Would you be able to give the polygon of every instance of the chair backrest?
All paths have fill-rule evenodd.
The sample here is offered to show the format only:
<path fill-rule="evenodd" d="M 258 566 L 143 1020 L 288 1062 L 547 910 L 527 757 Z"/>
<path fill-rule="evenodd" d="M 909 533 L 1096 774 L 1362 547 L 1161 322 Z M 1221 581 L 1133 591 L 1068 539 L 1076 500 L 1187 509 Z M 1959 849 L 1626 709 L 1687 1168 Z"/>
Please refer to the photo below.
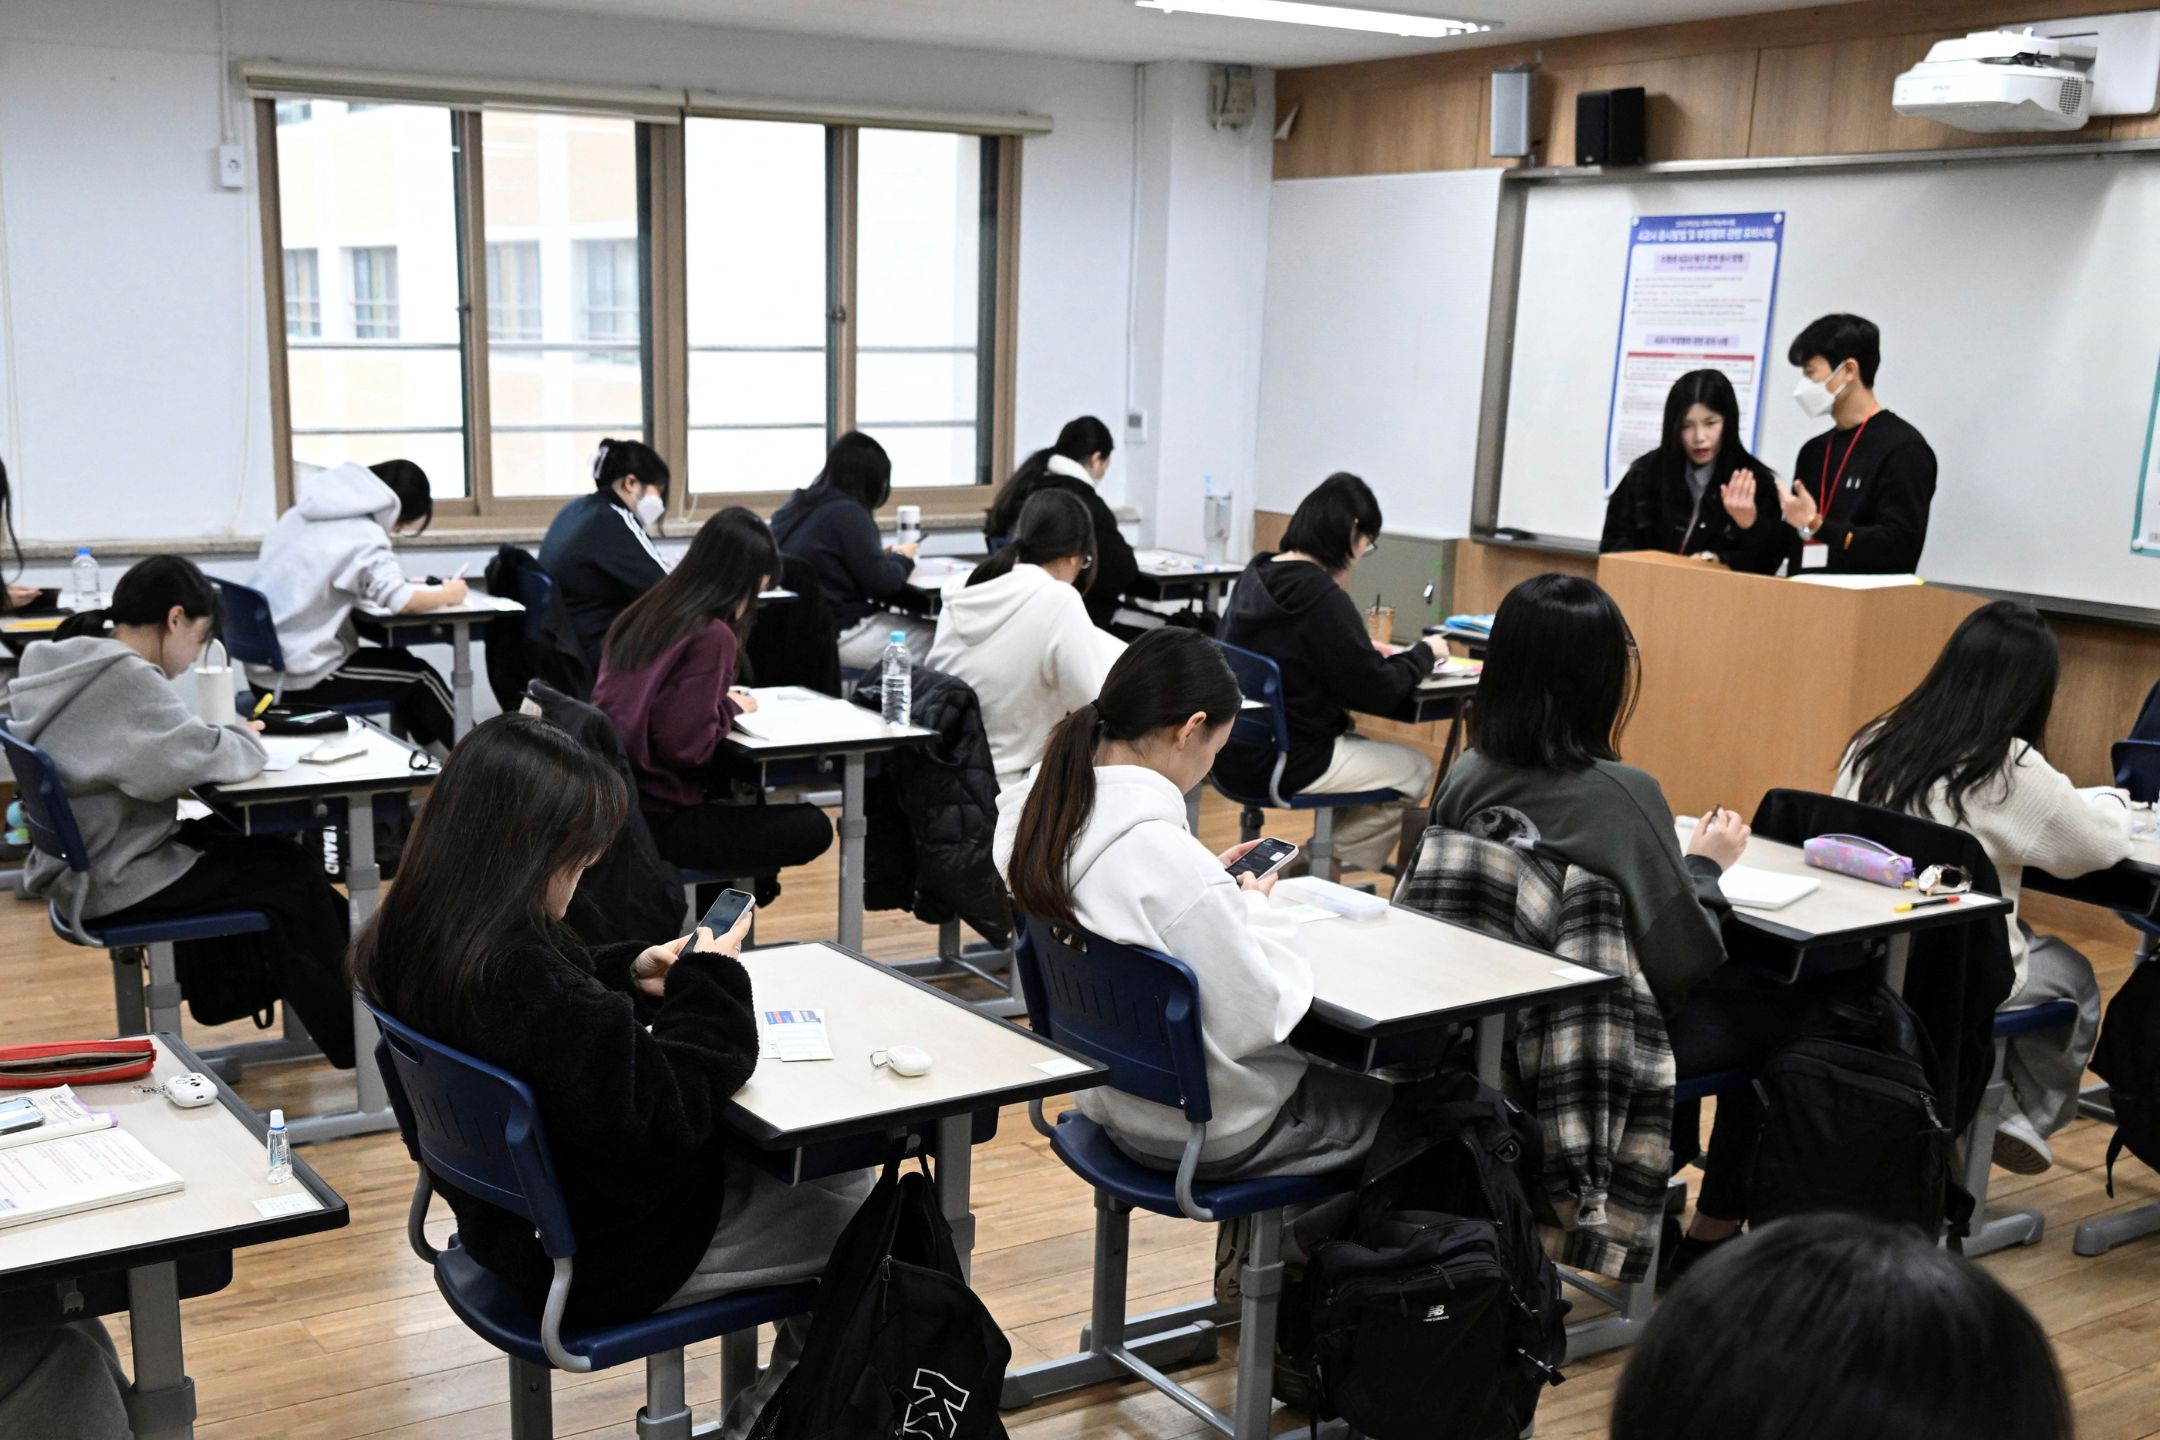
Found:
<path fill-rule="evenodd" d="M 525 608 L 523 628 L 524 639 L 528 646 L 537 647 L 544 645 L 544 630 L 548 610 L 555 588 L 552 578 L 535 562 L 517 567 L 512 573 L 510 598 Z"/>
<path fill-rule="evenodd" d="M 409 1150 L 430 1173 L 461 1191 L 533 1223 L 544 1252 L 557 1260 L 575 1253 L 574 1235 L 532 1092 L 523 1080 L 431 1039 L 369 1004 L 382 1032 L 375 1053 Z"/>
<path fill-rule="evenodd" d="M 269 602 L 263 593 L 240 583 L 216 577 L 210 577 L 220 592 L 224 612 L 222 634 L 229 654 L 236 660 L 283 673 L 285 665 Z"/>
<path fill-rule="evenodd" d="M 32 843 L 36 848 L 65 862 L 71 870 L 80 873 L 89 869 L 89 856 L 53 760 L 40 749 L 16 736 L 7 721 L 0 721 L 0 745 L 4 745 Z"/>
<path fill-rule="evenodd" d="M 1016 954 L 1032 1029 L 1041 1037 L 1069 1047 L 1109 1067 L 1110 1086 L 1135 1097 L 1180 1108 L 1190 1123 L 1205 1124 L 1211 1117 L 1196 977 L 1184 963 L 1157 952 L 1107 941 L 1078 927 L 1027 918 Z"/>
<path fill-rule="evenodd" d="M 2143 741 L 2160 741 L 2160 682 L 2156 682 L 2149 690 L 2138 716 L 2126 738 Z"/>
<path fill-rule="evenodd" d="M 2133 800 L 2139 803 L 2150 803 L 2160 796 L 2160 739 L 2130 739 L 2117 742 L 2110 749 L 2116 784 L 2128 792 Z"/>
<path fill-rule="evenodd" d="M 1232 739 L 1267 745 L 1280 753 L 1287 753 L 1291 742 L 1284 683 L 1279 664 L 1269 657 L 1217 640 L 1216 644 L 1223 654 L 1244 696 L 1267 707 L 1263 712 L 1242 712 L 1233 723 Z"/>

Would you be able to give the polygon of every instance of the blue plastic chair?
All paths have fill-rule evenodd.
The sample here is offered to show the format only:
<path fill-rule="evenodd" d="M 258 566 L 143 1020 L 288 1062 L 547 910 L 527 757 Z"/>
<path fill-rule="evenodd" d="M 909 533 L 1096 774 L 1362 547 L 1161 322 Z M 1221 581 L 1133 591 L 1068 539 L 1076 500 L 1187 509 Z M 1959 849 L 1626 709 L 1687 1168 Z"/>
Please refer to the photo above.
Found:
<path fill-rule="evenodd" d="M 286 666 L 268 599 L 261 592 L 243 584 L 212 576 L 212 581 L 220 591 L 223 613 L 221 636 L 232 659 L 276 672 L 272 689 L 281 699 Z M 376 699 L 337 703 L 324 707 L 348 715 L 389 715 L 395 708 L 390 700 Z"/>
<path fill-rule="evenodd" d="M 1312 875 L 1331 878 L 1333 811 L 1340 808 L 1398 803 L 1402 797 L 1393 790 L 1325 793 L 1305 792 L 1284 796 L 1280 781 L 1289 756 L 1291 740 L 1283 677 L 1279 665 L 1272 659 L 1218 640 L 1219 645 L 1245 697 L 1266 706 L 1263 712 L 1242 714 L 1233 722 L 1232 741 L 1264 745 L 1272 752 L 1272 770 L 1265 794 L 1246 793 L 1225 783 L 1219 767 L 1211 777 L 1217 791 L 1241 806 L 1241 838 L 1248 841 L 1260 837 L 1260 811 L 1266 808 L 1314 811 L 1314 833 L 1307 851 Z"/>
<path fill-rule="evenodd" d="M 2127 791 L 2134 802 L 2150 804 L 2160 800 L 2160 738 L 2134 738 L 2117 741 L 2111 748 L 2111 761 L 2116 785 Z M 2129 911 L 2118 911 L 2123 919 L 2142 935 L 2138 957 L 2140 961 L 2150 958 L 2160 940 L 2160 921 L 2145 914 Z M 2149 696 L 2146 707 L 2148 715 L 2155 707 L 2155 698 Z M 2139 724 L 2146 725 L 2146 715 L 2141 714 Z M 2160 698 L 2160 686 L 2155 686 L 2155 696 Z"/>
<path fill-rule="evenodd" d="M 267 931 L 270 923 L 265 913 L 249 910 L 221 911 L 92 927 L 81 915 L 88 887 L 79 883 L 65 915 L 57 899 L 48 905 L 53 932 L 73 944 L 109 950 L 113 962 L 117 1031 L 120 1035 L 179 1032 L 181 993 L 173 948 L 178 941 L 220 938 Z M 42 750 L 16 736 L 8 723 L 0 720 L 0 745 L 4 745 L 33 846 L 67 865 L 78 877 L 88 873 L 91 861 L 54 762 Z M 147 952 L 149 979 L 146 987 L 137 951 Z M 226 1053 L 236 1057 L 256 1047 L 231 1047 Z"/>
<path fill-rule="evenodd" d="M 534 1096 L 525 1082 L 423 1035 L 371 1005 L 381 1031 L 375 1054 L 407 1148 L 420 1168 L 407 1219 L 408 1242 L 433 1269 L 439 1292 L 466 1327 L 509 1357 L 511 1434 L 515 1440 L 545 1440 L 553 1435 L 550 1368 L 581 1374 L 643 1359 L 647 1369 L 647 1399 L 635 1422 L 639 1440 L 685 1440 L 693 1434 L 692 1416 L 684 1397 L 684 1346 L 724 1336 L 722 1405 L 756 1372 L 756 1327 L 809 1311 L 815 1292 L 814 1282 L 748 1290 L 611 1326 L 565 1325 L 563 1319 L 573 1282 L 575 1239 Z M 513 1288 L 476 1262 L 453 1237 L 441 1251 L 426 1241 L 424 1226 L 436 1176 L 466 1194 L 530 1222 L 554 1269 L 543 1311 L 536 1316 Z"/>
<path fill-rule="evenodd" d="M 1972 1258 L 2017 1245 L 2036 1245 L 2044 1236 L 2045 1216 L 2038 1208 L 1989 1217 L 1987 1205 L 1994 1142 L 2010 1092 L 2006 1073 L 2008 1042 L 2015 1037 L 2056 1029 L 2067 1029 L 2079 1017 L 2076 1003 L 2066 999 L 2022 1008 L 1999 1010 L 1992 1021 L 1993 1063 L 1990 1078 L 1964 1140 L 1964 1186 L 1974 1199 L 1973 1233 L 1964 1241 L 1964 1253 Z"/>
<path fill-rule="evenodd" d="M 1047 1124 L 1040 1100 L 1031 1103 L 1031 1118 L 1060 1160 L 1097 1191 L 1091 1322 L 1079 1355 L 1011 1372 L 1005 1393 L 1006 1408 L 1104 1380 L 1139 1377 L 1236 1440 L 1258 1440 L 1268 1434 L 1278 1305 L 1284 1282 L 1280 1253 L 1285 1207 L 1316 1202 L 1354 1189 L 1355 1168 L 1323 1176 L 1204 1181 L 1194 1175 L 1211 1115 L 1196 977 L 1185 964 L 1162 954 L 1107 941 L 1076 928 L 1028 919 L 1015 957 L 1035 1033 L 1108 1066 L 1110 1086 L 1129 1095 L 1182 1110 L 1190 1128 L 1176 1173 L 1141 1165 L 1125 1155 L 1102 1127 L 1071 1110 Z M 1208 1222 L 1253 1217 L 1251 1246 L 1243 1268 L 1238 1369 L 1232 1413 L 1227 1416 L 1163 1374 L 1150 1360 L 1172 1350 L 1180 1361 L 1213 1349 L 1212 1322 L 1127 1341 L 1127 1252 L 1131 1210 Z"/>

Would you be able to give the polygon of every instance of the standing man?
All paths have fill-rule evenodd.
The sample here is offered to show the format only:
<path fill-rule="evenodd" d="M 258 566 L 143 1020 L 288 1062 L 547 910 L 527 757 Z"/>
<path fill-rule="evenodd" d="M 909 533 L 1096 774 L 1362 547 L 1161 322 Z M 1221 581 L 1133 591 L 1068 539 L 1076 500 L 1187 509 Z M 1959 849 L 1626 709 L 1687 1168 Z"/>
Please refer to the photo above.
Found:
<path fill-rule="evenodd" d="M 1835 428 L 1808 441 L 1799 452 L 1791 484 L 1777 493 L 1783 517 L 1790 528 L 1788 573 L 1903 574 L 1918 569 L 1938 474 L 1935 454 L 1915 427 L 1880 404 L 1873 390 L 1881 353 L 1879 327 L 1859 316 L 1833 313 L 1809 324 L 1791 344 L 1787 358 L 1804 372 L 1793 397 L 1811 417 L 1830 416 Z"/>

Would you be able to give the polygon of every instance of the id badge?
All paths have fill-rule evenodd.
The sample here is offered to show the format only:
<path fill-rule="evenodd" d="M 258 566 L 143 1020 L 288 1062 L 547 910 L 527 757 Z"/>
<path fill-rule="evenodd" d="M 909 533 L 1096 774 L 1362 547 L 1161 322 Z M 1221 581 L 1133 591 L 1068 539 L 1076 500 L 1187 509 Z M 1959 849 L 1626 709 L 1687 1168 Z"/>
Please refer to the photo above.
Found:
<path fill-rule="evenodd" d="M 1829 547 L 1826 543 L 1817 541 L 1803 543 L 1800 565 L 1801 571 L 1821 570 L 1828 566 Z"/>

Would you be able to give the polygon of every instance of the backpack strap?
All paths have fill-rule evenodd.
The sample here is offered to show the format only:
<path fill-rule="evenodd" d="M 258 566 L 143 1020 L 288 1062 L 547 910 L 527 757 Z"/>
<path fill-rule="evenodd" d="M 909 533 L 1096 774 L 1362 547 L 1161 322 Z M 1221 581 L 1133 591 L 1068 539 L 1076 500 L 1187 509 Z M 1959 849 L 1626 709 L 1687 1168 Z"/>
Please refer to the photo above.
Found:
<path fill-rule="evenodd" d="M 2122 1129 L 2118 1126 L 2113 1135 L 2105 1153 L 2105 1187 L 2108 1198 L 2113 1199 L 2115 1195 L 2113 1180 L 2113 1171 L 2116 1161 L 2126 1146 Z"/>

